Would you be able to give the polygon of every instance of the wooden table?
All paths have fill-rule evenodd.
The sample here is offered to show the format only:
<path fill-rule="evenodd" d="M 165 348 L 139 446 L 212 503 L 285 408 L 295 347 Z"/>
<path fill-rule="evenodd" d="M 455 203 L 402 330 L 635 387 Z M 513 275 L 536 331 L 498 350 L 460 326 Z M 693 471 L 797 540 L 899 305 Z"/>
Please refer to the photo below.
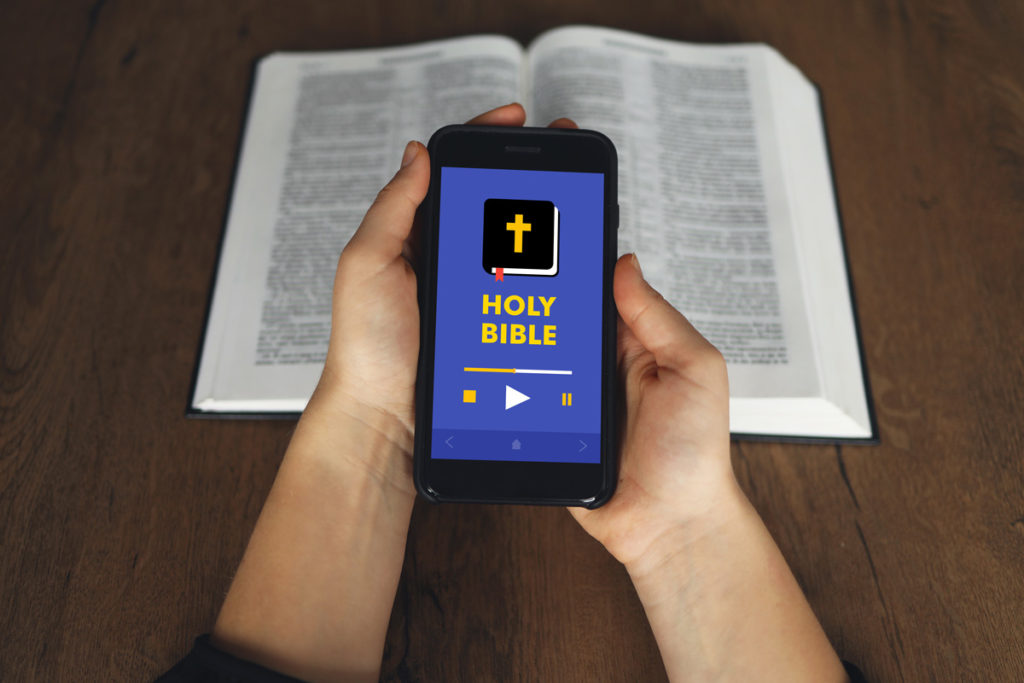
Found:
<path fill-rule="evenodd" d="M 255 58 L 276 49 L 346 49 L 495 31 L 526 41 L 544 29 L 573 22 L 600 23 L 678 40 L 770 42 L 822 87 L 852 272 L 882 437 L 878 448 L 743 443 L 732 446 L 737 474 L 787 557 L 838 651 L 877 681 L 1024 680 L 1024 41 L 1024 7 L 1019 2 L 941 3 L 913 0 L 891 3 L 764 2 L 658 3 L 520 2 L 224 3 L 18 2 L 7 3 L 0 31 L 0 150 L 0 661 L 0 680 L 150 680 L 184 654 L 195 636 L 210 629 L 293 427 L 288 421 L 189 421 L 184 414 Z M 665 677 L 655 644 L 626 573 L 561 510 L 417 506 L 382 668 L 384 680 L 658 680 Z"/>

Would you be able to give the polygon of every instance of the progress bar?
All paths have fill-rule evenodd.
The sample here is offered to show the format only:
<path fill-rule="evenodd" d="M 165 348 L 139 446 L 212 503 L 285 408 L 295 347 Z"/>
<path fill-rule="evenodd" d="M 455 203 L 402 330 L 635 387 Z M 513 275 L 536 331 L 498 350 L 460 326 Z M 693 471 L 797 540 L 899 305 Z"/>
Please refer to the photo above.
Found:
<path fill-rule="evenodd" d="M 572 370 L 566 370 L 531 369 L 513 368 L 495 368 L 473 367 L 465 367 L 463 371 L 470 372 L 497 373 L 524 374 L 537 374 L 560 375 L 572 375 Z"/>

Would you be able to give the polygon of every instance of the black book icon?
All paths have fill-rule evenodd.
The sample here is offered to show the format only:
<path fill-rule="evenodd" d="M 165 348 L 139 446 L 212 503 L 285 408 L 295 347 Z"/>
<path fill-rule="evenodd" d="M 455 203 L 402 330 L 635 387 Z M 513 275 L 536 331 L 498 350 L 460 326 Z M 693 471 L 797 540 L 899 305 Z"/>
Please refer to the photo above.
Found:
<path fill-rule="evenodd" d="M 559 211 L 552 201 L 489 198 L 484 203 L 482 266 L 486 272 L 501 280 L 505 275 L 554 276 L 558 271 Z"/>

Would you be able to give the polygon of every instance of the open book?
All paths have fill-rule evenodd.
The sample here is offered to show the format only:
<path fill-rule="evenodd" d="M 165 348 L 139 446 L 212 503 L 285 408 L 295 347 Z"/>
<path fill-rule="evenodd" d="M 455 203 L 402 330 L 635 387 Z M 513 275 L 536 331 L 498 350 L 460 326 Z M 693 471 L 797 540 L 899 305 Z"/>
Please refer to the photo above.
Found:
<path fill-rule="evenodd" d="M 475 36 L 393 48 L 324 53 L 274 53 L 259 61 L 191 402 L 191 414 L 264 414 L 301 412 L 318 380 L 329 339 L 332 285 L 337 257 L 379 189 L 394 172 L 408 139 L 427 140 L 435 129 L 512 101 L 524 102 L 531 126 L 565 116 L 611 137 L 619 153 L 620 252 L 636 251 L 647 277 L 727 358 L 731 392 L 730 423 L 734 436 L 874 441 L 877 435 L 859 343 L 817 89 L 773 49 L 763 45 L 691 45 L 602 28 L 572 26 L 549 31 L 525 48 L 503 36 Z"/>

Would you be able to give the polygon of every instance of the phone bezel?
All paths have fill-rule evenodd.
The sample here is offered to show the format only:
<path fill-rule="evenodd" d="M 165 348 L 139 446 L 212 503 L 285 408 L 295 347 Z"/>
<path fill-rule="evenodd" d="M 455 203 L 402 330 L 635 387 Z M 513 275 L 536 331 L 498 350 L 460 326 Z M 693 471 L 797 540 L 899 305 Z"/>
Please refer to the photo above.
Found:
<path fill-rule="evenodd" d="M 436 131 L 428 145 L 431 163 L 431 187 L 421 209 L 422 232 L 420 236 L 419 285 L 421 324 L 420 353 L 416 393 L 416 424 L 414 462 L 414 481 L 421 495 L 434 502 L 464 502 L 542 504 L 596 507 L 606 502 L 614 490 L 617 479 L 615 413 L 617 315 L 612 295 L 612 276 L 617 253 L 618 206 L 617 201 L 617 157 L 613 143 L 602 134 L 590 130 L 475 126 L 447 126 Z M 602 376 L 600 463 L 567 463 L 433 459 L 430 452 L 433 404 L 434 336 L 436 313 L 440 170 L 443 166 L 456 167 L 590 172 L 604 174 Z"/>

